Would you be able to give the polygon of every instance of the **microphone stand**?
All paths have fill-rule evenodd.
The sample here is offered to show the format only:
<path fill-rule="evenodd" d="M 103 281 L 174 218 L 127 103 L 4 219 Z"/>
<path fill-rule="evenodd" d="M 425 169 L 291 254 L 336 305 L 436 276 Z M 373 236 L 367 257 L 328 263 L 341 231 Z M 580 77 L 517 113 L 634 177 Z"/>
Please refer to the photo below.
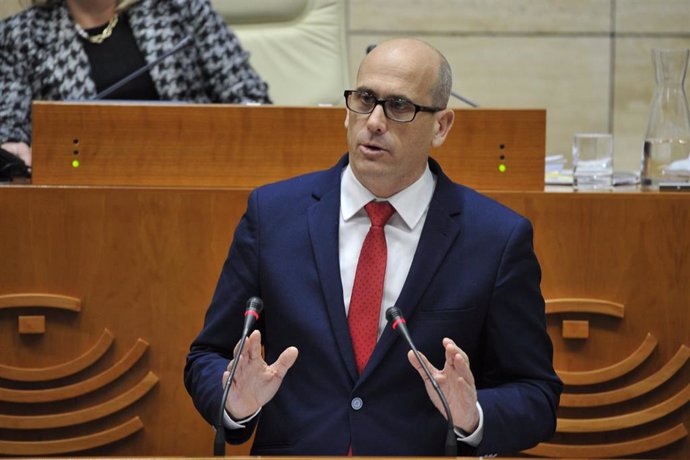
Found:
<path fill-rule="evenodd" d="M 386 317 L 392 328 L 397 332 L 404 337 L 429 380 L 442 403 L 447 421 L 447 430 L 445 444 L 445 455 L 451 457 L 457 457 L 457 438 L 453 420 L 449 405 L 443 392 L 422 359 L 420 354 L 412 341 L 406 326 L 406 322 L 399 308 L 395 307 L 390 307 L 386 312 Z"/>
<path fill-rule="evenodd" d="M 451 91 L 451 96 L 452 96 L 461 101 L 474 108 L 479 107 L 479 105 L 472 101 L 468 99 L 453 91 Z"/>
<path fill-rule="evenodd" d="M 104 98 L 150 69 L 155 66 L 168 57 L 176 53 L 190 44 L 192 40 L 192 36 L 187 36 L 175 46 L 150 63 L 144 66 L 97 94 L 94 98 L 94 100 L 99 100 Z"/>
<path fill-rule="evenodd" d="M 215 434 L 213 446 L 214 456 L 224 456 L 225 452 L 225 440 L 223 424 L 225 409 L 225 403 L 228 397 L 230 388 L 235 374 L 237 366 L 247 338 L 246 332 L 242 337 L 239 344 L 238 351 L 234 360 L 227 380 L 224 386 L 220 409 L 217 417 L 215 429 Z"/>
<path fill-rule="evenodd" d="M 225 452 L 225 440 L 223 423 L 225 412 L 225 406 L 233 379 L 247 338 L 251 329 L 258 318 L 264 307 L 263 302 L 259 297 L 252 297 L 248 300 L 244 315 L 245 317 L 241 339 L 239 343 L 237 352 L 233 361 L 228 378 L 224 385 L 223 392 L 215 427 L 215 435 L 213 445 L 213 450 L 214 456 L 224 456 Z"/>

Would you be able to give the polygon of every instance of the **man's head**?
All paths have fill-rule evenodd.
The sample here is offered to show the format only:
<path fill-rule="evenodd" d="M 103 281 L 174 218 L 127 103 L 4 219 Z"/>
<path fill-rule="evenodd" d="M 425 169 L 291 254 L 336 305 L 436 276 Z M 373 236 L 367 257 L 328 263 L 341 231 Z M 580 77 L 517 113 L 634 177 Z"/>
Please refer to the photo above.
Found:
<path fill-rule="evenodd" d="M 356 93 L 349 97 L 367 101 L 394 99 L 385 104 L 388 115 L 399 119 L 394 109 L 407 101 L 424 108 L 416 112 L 411 122 L 395 121 L 386 116 L 383 103 L 377 104 L 369 114 L 356 113 L 352 110 L 347 111 L 345 123 L 347 131 L 350 164 L 357 179 L 374 194 L 381 197 L 391 196 L 416 181 L 424 171 L 431 148 L 441 146 L 453 123 L 454 113 L 447 106 L 452 84 L 451 68 L 441 53 L 423 41 L 405 38 L 386 41 L 375 47 L 362 61 L 357 76 Z M 355 101 L 351 99 L 351 108 Z"/>

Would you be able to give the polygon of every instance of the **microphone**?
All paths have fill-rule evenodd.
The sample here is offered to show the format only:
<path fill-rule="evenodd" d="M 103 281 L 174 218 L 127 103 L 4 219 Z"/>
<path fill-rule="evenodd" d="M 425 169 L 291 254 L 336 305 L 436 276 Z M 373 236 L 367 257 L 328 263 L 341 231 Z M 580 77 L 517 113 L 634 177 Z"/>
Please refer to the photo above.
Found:
<path fill-rule="evenodd" d="M 453 91 L 451 91 L 450 95 L 461 101 L 474 108 L 476 108 L 480 106 L 476 103 L 468 99 Z"/>
<path fill-rule="evenodd" d="M 107 88 L 96 95 L 93 100 L 100 100 L 106 97 L 121 87 L 138 77 L 142 74 L 158 64 L 168 57 L 178 52 L 193 42 L 191 36 L 187 36 L 175 46 L 161 55 L 152 62 L 138 69 Z"/>
<path fill-rule="evenodd" d="M 450 95 L 455 98 L 474 108 L 478 107 L 480 106 L 476 103 L 468 99 L 453 91 L 451 91 Z M 366 49 L 366 54 L 368 54 L 378 45 L 374 44 L 369 44 Z"/>
<path fill-rule="evenodd" d="M 400 334 L 407 342 L 431 383 L 443 405 L 447 420 L 447 432 L 445 446 L 445 455 L 451 457 L 457 457 L 457 443 L 451 411 L 446 398 L 440 387 L 425 364 L 411 339 L 407 329 L 406 322 L 399 308 L 394 306 L 386 309 L 386 318 L 392 329 Z"/>
<path fill-rule="evenodd" d="M 236 371 L 240 356 L 243 350 L 249 332 L 253 327 L 264 307 L 263 302 L 259 297 L 251 297 L 247 302 L 244 316 L 245 316 L 242 334 L 237 353 L 232 365 L 229 376 L 224 386 L 220 409 L 216 421 L 215 432 L 216 430 L 213 446 L 213 450 L 214 456 L 224 456 L 225 452 L 225 441 L 223 425 L 225 410 L 225 406 L 229 393 L 230 388 Z"/>

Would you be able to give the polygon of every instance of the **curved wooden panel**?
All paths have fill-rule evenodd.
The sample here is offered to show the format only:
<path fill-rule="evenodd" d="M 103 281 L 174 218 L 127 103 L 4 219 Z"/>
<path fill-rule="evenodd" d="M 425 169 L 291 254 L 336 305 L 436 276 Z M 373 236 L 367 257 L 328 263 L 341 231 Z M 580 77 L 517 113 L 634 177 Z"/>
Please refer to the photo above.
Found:
<path fill-rule="evenodd" d="M 549 299 L 545 301 L 545 307 L 546 314 L 573 313 L 596 313 L 620 318 L 624 318 L 624 305 L 619 303 L 604 300 L 581 298 L 560 298 L 558 299 Z"/>
<path fill-rule="evenodd" d="M 679 424 L 671 429 L 649 437 L 618 443 L 591 445 L 569 445 L 546 443 L 542 443 L 531 449 L 524 451 L 524 453 L 537 456 L 558 458 L 562 457 L 575 458 L 606 458 L 626 456 L 648 452 L 671 444 L 686 437 L 688 434 L 683 424 Z"/>
<path fill-rule="evenodd" d="M 76 425 L 98 419 L 117 412 L 134 403 L 150 391 L 157 383 L 159 379 L 154 373 L 150 372 L 132 388 L 126 392 L 102 404 L 77 411 L 51 415 L 27 416 L 20 416 L 0 415 L 0 428 L 17 429 L 40 429 L 55 428 Z"/>
<path fill-rule="evenodd" d="M 556 431 L 562 433 L 566 432 L 571 433 L 585 433 L 609 431 L 613 431 L 641 425 L 665 416 L 681 407 L 690 400 L 690 383 L 685 388 L 670 398 L 652 407 L 640 411 L 622 415 L 610 417 L 589 419 L 558 419 Z"/>
<path fill-rule="evenodd" d="M 656 338 L 648 333 L 641 345 L 631 355 L 615 364 L 599 369 L 587 371 L 576 372 L 556 370 L 558 375 L 566 385 L 585 385 L 601 383 L 612 380 L 632 371 L 648 358 L 655 348 L 658 342 Z"/>
<path fill-rule="evenodd" d="M 0 309 L 12 308 L 31 307 L 51 308 L 68 310 L 76 312 L 81 312 L 81 300 L 77 298 L 68 296 L 43 293 L 23 293 L 17 294 L 0 295 Z"/>
<path fill-rule="evenodd" d="M 138 431 L 144 427 L 139 417 L 134 417 L 128 421 L 111 429 L 84 436 L 66 439 L 50 441 L 38 441 L 34 442 L 28 441 L 0 441 L 0 454 L 5 455 L 25 456 L 30 455 L 44 455 L 57 454 L 81 451 L 110 444 L 125 438 Z"/>
<path fill-rule="evenodd" d="M 657 388 L 667 381 L 681 369 L 685 364 L 690 356 L 690 348 L 684 345 L 682 345 L 673 357 L 656 373 L 636 383 L 626 387 L 606 392 L 582 394 L 576 394 L 562 393 L 560 401 L 560 406 L 565 407 L 588 407 L 609 405 L 632 399 L 649 392 Z"/>
<path fill-rule="evenodd" d="M 56 388 L 39 390 L 17 390 L 0 388 L 0 401 L 19 403 L 33 403 L 59 401 L 84 395 L 100 388 L 110 383 L 132 368 L 143 355 L 149 346 L 147 342 L 138 338 L 135 344 L 120 361 L 105 371 L 87 380 L 70 385 Z"/>
<path fill-rule="evenodd" d="M 26 382 L 33 381 L 48 381 L 76 374 L 92 365 L 97 361 L 105 354 L 112 344 L 114 337 L 112 333 L 106 328 L 94 346 L 83 354 L 71 361 L 61 364 L 49 367 L 41 368 L 24 368 L 8 366 L 0 364 L 0 378 L 10 380 Z"/>

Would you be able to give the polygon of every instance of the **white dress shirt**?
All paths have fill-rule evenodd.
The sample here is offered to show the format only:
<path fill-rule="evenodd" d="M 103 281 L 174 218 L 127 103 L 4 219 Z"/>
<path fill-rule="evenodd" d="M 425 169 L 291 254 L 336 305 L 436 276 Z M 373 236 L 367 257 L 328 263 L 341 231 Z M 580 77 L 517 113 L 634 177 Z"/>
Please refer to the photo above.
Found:
<path fill-rule="evenodd" d="M 362 245 L 371 225 L 364 206 L 372 200 L 387 201 L 397 210 L 384 227 L 387 249 L 387 261 L 378 333 L 379 338 L 386 326 L 385 309 L 395 305 L 409 271 L 421 234 L 435 185 L 435 179 L 427 167 L 421 178 L 400 192 L 384 200 L 377 197 L 359 183 L 348 164 L 343 173 L 341 188 L 341 203 L 339 229 L 339 258 L 345 308 L 348 313 L 357 265 Z"/>
<path fill-rule="evenodd" d="M 359 182 L 348 165 L 343 172 L 340 195 L 341 206 L 339 228 L 339 258 L 345 308 L 348 313 L 357 265 L 360 251 L 371 224 L 364 206 L 372 200 L 389 202 L 396 210 L 384 227 L 387 249 L 387 261 L 378 332 L 379 339 L 387 325 L 385 310 L 395 305 L 400 294 L 412 263 L 426 218 L 437 180 L 427 166 L 425 171 L 417 181 L 393 196 L 384 199 L 375 196 Z M 457 430 L 458 440 L 477 447 L 483 437 L 483 412 L 478 402 L 479 422 L 477 429 L 469 435 L 464 435 Z"/>

